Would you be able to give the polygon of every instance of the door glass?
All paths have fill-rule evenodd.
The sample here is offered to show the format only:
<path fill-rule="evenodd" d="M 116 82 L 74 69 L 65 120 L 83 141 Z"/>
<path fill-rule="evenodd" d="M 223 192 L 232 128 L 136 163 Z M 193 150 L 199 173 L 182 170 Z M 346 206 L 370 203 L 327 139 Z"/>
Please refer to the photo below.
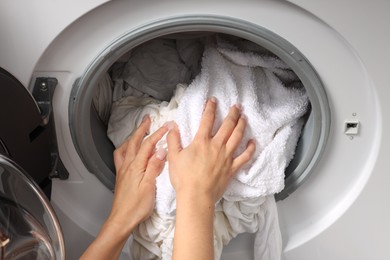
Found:
<path fill-rule="evenodd" d="M 37 185 L 18 168 L 13 162 L 0 155 L 0 259 L 64 259 L 64 246 L 61 232 L 59 224 L 53 210 L 48 201 Z"/>

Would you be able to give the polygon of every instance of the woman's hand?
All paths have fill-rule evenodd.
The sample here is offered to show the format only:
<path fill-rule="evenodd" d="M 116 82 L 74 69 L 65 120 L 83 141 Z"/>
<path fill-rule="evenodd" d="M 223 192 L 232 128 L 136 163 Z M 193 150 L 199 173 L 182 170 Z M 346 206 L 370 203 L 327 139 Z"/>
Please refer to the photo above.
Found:
<path fill-rule="evenodd" d="M 150 216 L 154 208 L 156 187 L 156 178 L 161 172 L 164 165 L 166 154 L 166 150 L 161 150 L 155 151 L 155 147 L 158 142 L 168 130 L 168 126 L 166 124 L 150 136 L 144 140 L 149 130 L 151 122 L 149 117 L 145 117 L 143 121 L 139 127 L 130 138 L 119 147 L 114 153 L 114 161 L 116 169 L 116 184 L 112 209 L 110 214 L 96 238 L 83 255 L 81 259 L 117 259 L 119 256 L 124 244 L 130 235 L 135 226 Z"/>
<path fill-rule="evenodd" d="M 130 226 L 136 225 L 150 216 L 153 210 L 155 201 L 156 181 L 156 177 L 160 174 L 164 166 L 166 154 L 166 150 L 161 150 L 155 151 L 155 147 L 157 143 L 164 135 L 169 130 L 166 124 L 150 136 L 144 140 L 144 138 L 148 133 L 151 122 L 149 117 L 147 116 L 133 135 L 114 152 L 114 161 L 116 169 L 116 184 L 112 209 L 109 220 L 117 222 L 123 228 Z"/>
<path fill-rule="evenodd" d="M 212 132 L 216 108 L 216 100 L 212 99 L 207 102 L 201 121 L 199 129 L 192 143 L 183 150 L 180 141 L 180 135 L 177 127 L 171 130 L 167 136 L 168 146 L 169 171 L 171 182 L 176 192 L 176 221 L 174 242 L 173 259 L 198 260 L 196 259 L 210 260 L 214 259 L 213 223 L 215 203 L 222 196 L 230 181 L 241 166 L 250 160 L 256 150 L 254 141 L 249 141 L 245 150 L 235 158 L 233 154 L 243 138 L 246 122 L 245 117 L 241 115 L 241 110 L 239 106 L 233 106 L 217 132 L 213 137 Z"/>
<path fill-rule="evenodd" d="M 234 159 L 233 155 L 243 137 L 247 122 L 245 118 L 241 113 L 241 108 L 237 105 L 233 106 L 230 110 L 216 134 L 212 137 L 212 131 L 214 123 L 216 107 L 216 100 L 213 98 L 207 102 L 198 131 L 192 143 L 184 149 L 181 147 L 179 131 L 177 127 L 171 130 L 168 135 L 168 155 L 170 178 L 178 197 L 182 192 L 187 193 L 191 192 L 205 194 L 211 198 L 215 202 L 222 196 L 232 178 L 239 168 L 251 159 L 255 151 L 255 143 L 252 141 L 248 142 L 246 150 Z"/>

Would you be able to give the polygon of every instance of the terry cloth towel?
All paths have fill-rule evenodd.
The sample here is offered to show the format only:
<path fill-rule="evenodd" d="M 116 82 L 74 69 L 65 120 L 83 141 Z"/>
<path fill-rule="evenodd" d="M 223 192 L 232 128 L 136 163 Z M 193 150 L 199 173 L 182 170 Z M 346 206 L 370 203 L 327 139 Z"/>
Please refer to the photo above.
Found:
<path fill-rule="evenodd" d="M 306 113 L 308 106 L 308 98 L 302 85 L 294 84 L 288 88 L 284 85 L 275 72 L 288 78 L 290 71 L 284 62 L 274 57 L 264 57 L 252 52 L 243 52 L 229 47 L 228 42 L 220 40 L 216 43 L 209 43 L 205 50 L 202 62 L 202 71 L 188 87 L 180 100 L 179 106 L 176 113 L 175 120 L 179 127 L 183 147 L 189 145 L 193 139 L 198 129 L 204 106 L 208 98 L 215 96 L 218 102 L 215 124 L 215 130 L 219 127 L 233 104 L 241 104 L 248 123 L 242 142 L 237 150 L 237 154 L 243 152 L 250 137 L 256 140 L 256 151 L 251 162 L 240 170 L 227 189 L 223 197 L 230 200 L 239 200 L 275 194 L 284 188 L 284 171 L 293 156 L 303 123 L 302 116 Z M 168 171 L 163 171 L 157 180 L 156 210 L 160 213 L 169 214 L 175 211 L 175 192 L 170 183 Z"/>
<path fill-rule="evenodd" d="M 231 183 L 223 197 L 218 203 L 215 216 L 214 243 L 216 260 L 221 255 L 222 247 L 238 234 L 245 232 L 257 232 L 254 251 L 255 259 L 280 260 L 281 250 L 281 238 L 277 219 L 276 204 L 272 196 L 284 188 L 284 171 L 293 155 L 303 122 L 301 118 L 308 108 L 308 99 L 303 87 L 297 78 L 282 61 L 273 56 L 266 56 L 255 51 L 242 51 L 242 42 L 239 48 L 224 39 L 219 39 L 215 42 L 209 42 L 204 53 L 201 72 L 185 91 L 180 99 L 175 118 L 180 130 L 183 148 L 192 141 L 197 130 L 206 100 L 214 95 L 218 101 L 215 129 L 220 126 L 230 107 L 236 103 L 241 104 L 249 122 L 242 143 L 237 152 L 243 151 L 249 138 L 254 137 L 256 142 L 256 152 L 251 162 L 241 169 Z M 161 174 L 157 179 L 156 202 L 154 215 L 137 228 L 130 249 L 135 259 L 170 259 L 174 226 L 175 204 L 175 193 L 170 181 L 166 165 Z M 288 84 L 283 84 L 282 79 Z"/>

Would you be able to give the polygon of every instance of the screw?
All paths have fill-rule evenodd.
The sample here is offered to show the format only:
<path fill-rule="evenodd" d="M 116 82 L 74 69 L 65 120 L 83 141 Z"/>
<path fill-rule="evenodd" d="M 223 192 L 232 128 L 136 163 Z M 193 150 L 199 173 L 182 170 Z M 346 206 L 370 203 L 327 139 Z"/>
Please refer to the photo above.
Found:
<path fill-rule="evenodd" d="M 352 116 L 354 116 L 354 117 L 358 114 L 354 112 L 353 114 L 352 112 Z"/>
<path fill-rule="evenodd" d="M 47 91 L 48 89 L 48 88 L 45 82 L 41 82 L 40 86 L 40 90 L 43 91 Z"/>

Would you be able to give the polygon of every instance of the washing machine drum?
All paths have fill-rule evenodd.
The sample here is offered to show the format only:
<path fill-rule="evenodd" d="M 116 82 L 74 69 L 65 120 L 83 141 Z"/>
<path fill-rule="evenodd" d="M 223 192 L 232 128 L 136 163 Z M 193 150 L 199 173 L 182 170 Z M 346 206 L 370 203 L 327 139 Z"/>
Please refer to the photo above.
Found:
<path fill-rule="evenodd" d="M 4 156 L 0 155 L 0 259 L 64 259 L 64 245 L 61 230 L 53 210 L 49 202 L 41 190 L 29 176 L 16 164 L 11 160 Z"/>

